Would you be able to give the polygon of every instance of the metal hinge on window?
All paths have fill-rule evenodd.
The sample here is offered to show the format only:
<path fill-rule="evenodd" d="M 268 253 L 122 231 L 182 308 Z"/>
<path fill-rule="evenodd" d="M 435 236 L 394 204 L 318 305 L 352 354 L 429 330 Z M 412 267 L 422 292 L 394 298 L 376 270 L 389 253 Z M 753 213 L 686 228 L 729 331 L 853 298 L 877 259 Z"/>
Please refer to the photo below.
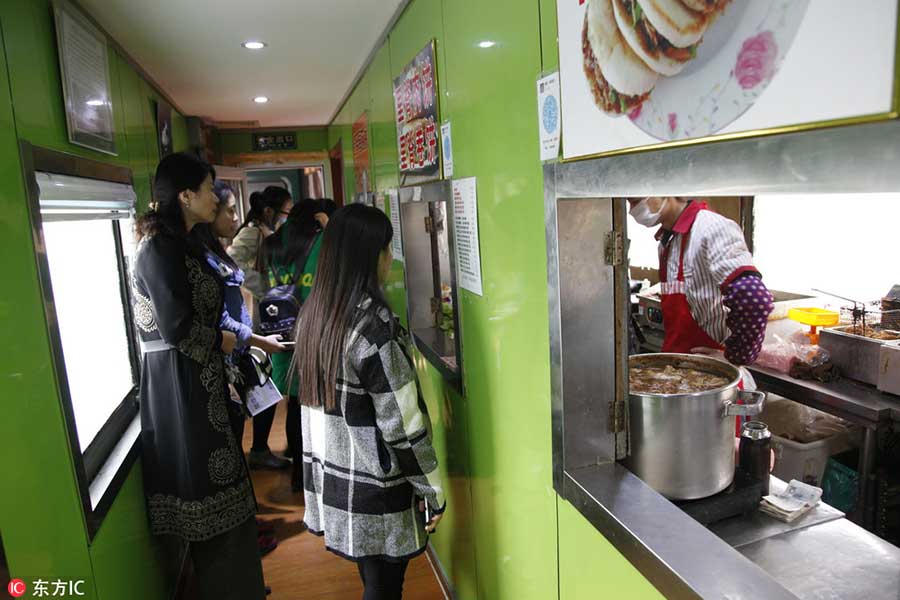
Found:
<path fill-rule="evenodd" d="M 625 256 L 625 245 L 623 233 L 616 231 L 611 231 L 606 234 L 604 255 L 606 264 L 612 266 L 619 266 L 624 264 Z"/>
<path fill-rule="evenodd" d="M 424 219 L 426 233 L 433 233 L 434 231 L 434 222 L 432 217 L 427 215 Z"/>
<path fill-rule="evenodd" d="M 621 433 L 625 431 L 625 408 L 623 402 L 609 402 L 609 416 L 608 421 L 611 433 Z"/>

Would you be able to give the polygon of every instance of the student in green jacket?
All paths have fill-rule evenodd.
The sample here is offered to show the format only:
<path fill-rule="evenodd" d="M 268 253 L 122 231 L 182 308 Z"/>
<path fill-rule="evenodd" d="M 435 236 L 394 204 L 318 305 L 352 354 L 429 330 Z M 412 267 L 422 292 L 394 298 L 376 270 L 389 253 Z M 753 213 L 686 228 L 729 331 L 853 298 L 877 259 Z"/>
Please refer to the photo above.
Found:
<path fill-rule="evenodd" d="M 329 218 L 317 201 L 305 200 L 296 204 L 288 216 L 286 223 L 264 242 L 269 288 L 295 283 L 301 303 L 305 301 L 312 289 L 322 240 L 322 232 Z M 292 352 L 272 354 L 273 382 L 288 398 L 286 425 L 285 425 L 289 454 L 293 461 L 292 487 L 296 491 L 302 490 L 302 444 L 300 436 L 300 417 L 297 380 L 289 375 Z"/>

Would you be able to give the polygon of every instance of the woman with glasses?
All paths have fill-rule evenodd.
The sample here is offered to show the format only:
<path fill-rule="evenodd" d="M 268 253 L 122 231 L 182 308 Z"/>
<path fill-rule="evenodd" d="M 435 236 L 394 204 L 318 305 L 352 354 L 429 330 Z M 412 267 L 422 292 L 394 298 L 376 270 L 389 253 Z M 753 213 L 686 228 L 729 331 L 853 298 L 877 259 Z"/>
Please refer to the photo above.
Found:
<path fill-rule="evenodd" d="M 255 304 L 267 291 L 267 278 L 263 276 L 262 260 L 264 251 L 264 241 L 284 224 L 293 206 L 293 200 L 290 193 L 285 189 L 277 186 L 269 186 L 259 195 L 250 195 L 251 209 L 229 248 L 228 253 L 244 273 L 243 287 L 251 293 Z M 291 465 L 289 460 L 274 455 L 267 444 L 275 416 L 276 405 L 253 417 L 253 443 L 248 458 L 248 462 L 251 468 L 283 469 Z"/>

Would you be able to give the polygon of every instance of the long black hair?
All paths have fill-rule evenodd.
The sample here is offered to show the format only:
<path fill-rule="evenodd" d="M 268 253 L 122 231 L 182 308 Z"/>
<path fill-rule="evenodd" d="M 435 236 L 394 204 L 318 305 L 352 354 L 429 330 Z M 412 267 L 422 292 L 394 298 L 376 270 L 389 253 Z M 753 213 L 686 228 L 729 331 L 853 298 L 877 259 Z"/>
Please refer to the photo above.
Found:
<path fill-rule="evenodd" d="M 192 228 L 191 236 L 206 249 L 212 252 L 226 263 L 237 270 L 238 266 L 232 257 L 227 253 L 220 240 L 213 231 L 211 224 L 201 223 Z M 218 199 L 217 211 L 217 215 L 227 207 L 229 196 L 233 196 L 233 190 L 224 180 L 217 180 L 214 184 L 213 190 Z"/>
<path fill-rule="evenodd" d="M 175 153 L 167 156 L 161 160 L 156 170 L 153 187 L 153 198 L 149 210 L 139 217 L 135 226 L 137 240 L 163 233 L 182 239 L 187 239 L 186 225 L 179 198 L 180 194 L 189 189 L 197 192 L 207 177 L 211 176 L 215 180 L 215 170 L 211 165 L 195 156 L 187 153 Z"/>
<path fill-rule="evenodd" d="M 250 208 L 243 223 L 239 229 L 242 229 L 251 223 L 264 224 L 271 228 L 275 222 L 267 222 L 265 218 L 265 210 L 268 208 L 272 209 L 273 213 L 278 213 L 286 201 L 291 199 L 291 194 L 284 188 L 276 186 L 268 186 L 261 192 L 253 192 L 249 198 Z"/>
<path fill-rule="evenodd" d="M 285 224 L 263 242 L 263 247 L 265 264 L 275 268 L 293 265 L 298 269 L 302 269 L 304 265 L 297 263 L 306 255 L 313 242 L 318 231 L 318 225 L 314 215 L 321 211 L 318 204 L 311 200 L 304 200 L 294 205 L 287 218 Z"/>
<path fill-rule="evenodd" d="M 328 410 L 334 409 L 337 403 L 336 384 L 347 337 L 354 324 L 357 307 L 366 296 L 373 299 L 367 310 L 373 312 L 388 307 L 377 276 L 380 254 L 390 243 L 394 233 L 389 218 L 378 209 L 360 204 L 351 204 L 336 211 L 325 230 L 314 287 L 304 306 L 296 337 L 297 345 L 294 356 L 294 368 L 303 383 L 300 387 L 300 402 L 308 406 L 324 406 Z"/>
<path fill-rule="evenodd" d="M 319 212 L 325 213 L 330 219 L 334 213 L 338 208 L 337 204 L 333 199 L 329 198 L 322 198 L 317 201 L 319 205 Z"/>

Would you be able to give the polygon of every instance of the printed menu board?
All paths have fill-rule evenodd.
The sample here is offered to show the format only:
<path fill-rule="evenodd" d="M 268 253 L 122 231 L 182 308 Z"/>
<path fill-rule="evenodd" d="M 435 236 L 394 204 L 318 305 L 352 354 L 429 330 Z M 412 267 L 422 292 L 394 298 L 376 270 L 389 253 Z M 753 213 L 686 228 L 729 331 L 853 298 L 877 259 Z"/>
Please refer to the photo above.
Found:
<path fill-rule="evenodd" d="M 388 203 L 390 212 L 390 218 L 393 230 L 392 245 L 392 253 L 394 259 L 404 263 L 402 240 L 402 232 L 401 228 L 399 194 L 397 189 L 387 191 L 386 198 Z"/>
<path fill-rule="evenodd" d="M 394 80 L 393 85 L 400 177 L 401 186 L 441 179 L 437 79 L 435 65 L 435 47 L 433 41 L 422 49 Z"/>
<path fill-rule="evenodd" d="M 472 177 L 453 181 L 452 190 L 456 262 L 459 286 L 476 294 L 483 295 L 478 223 L 476 183 L 476 178 Z"/>
<path fill-rule="evenodd" d="M 354 161 L 354 168 L 355 188 L 357 193 L 369 192 L 372 187 L 369 154 L 368 127 L 367 115 L 364 111 L 358 120 L 352 125 L 352 150 Z"/>

